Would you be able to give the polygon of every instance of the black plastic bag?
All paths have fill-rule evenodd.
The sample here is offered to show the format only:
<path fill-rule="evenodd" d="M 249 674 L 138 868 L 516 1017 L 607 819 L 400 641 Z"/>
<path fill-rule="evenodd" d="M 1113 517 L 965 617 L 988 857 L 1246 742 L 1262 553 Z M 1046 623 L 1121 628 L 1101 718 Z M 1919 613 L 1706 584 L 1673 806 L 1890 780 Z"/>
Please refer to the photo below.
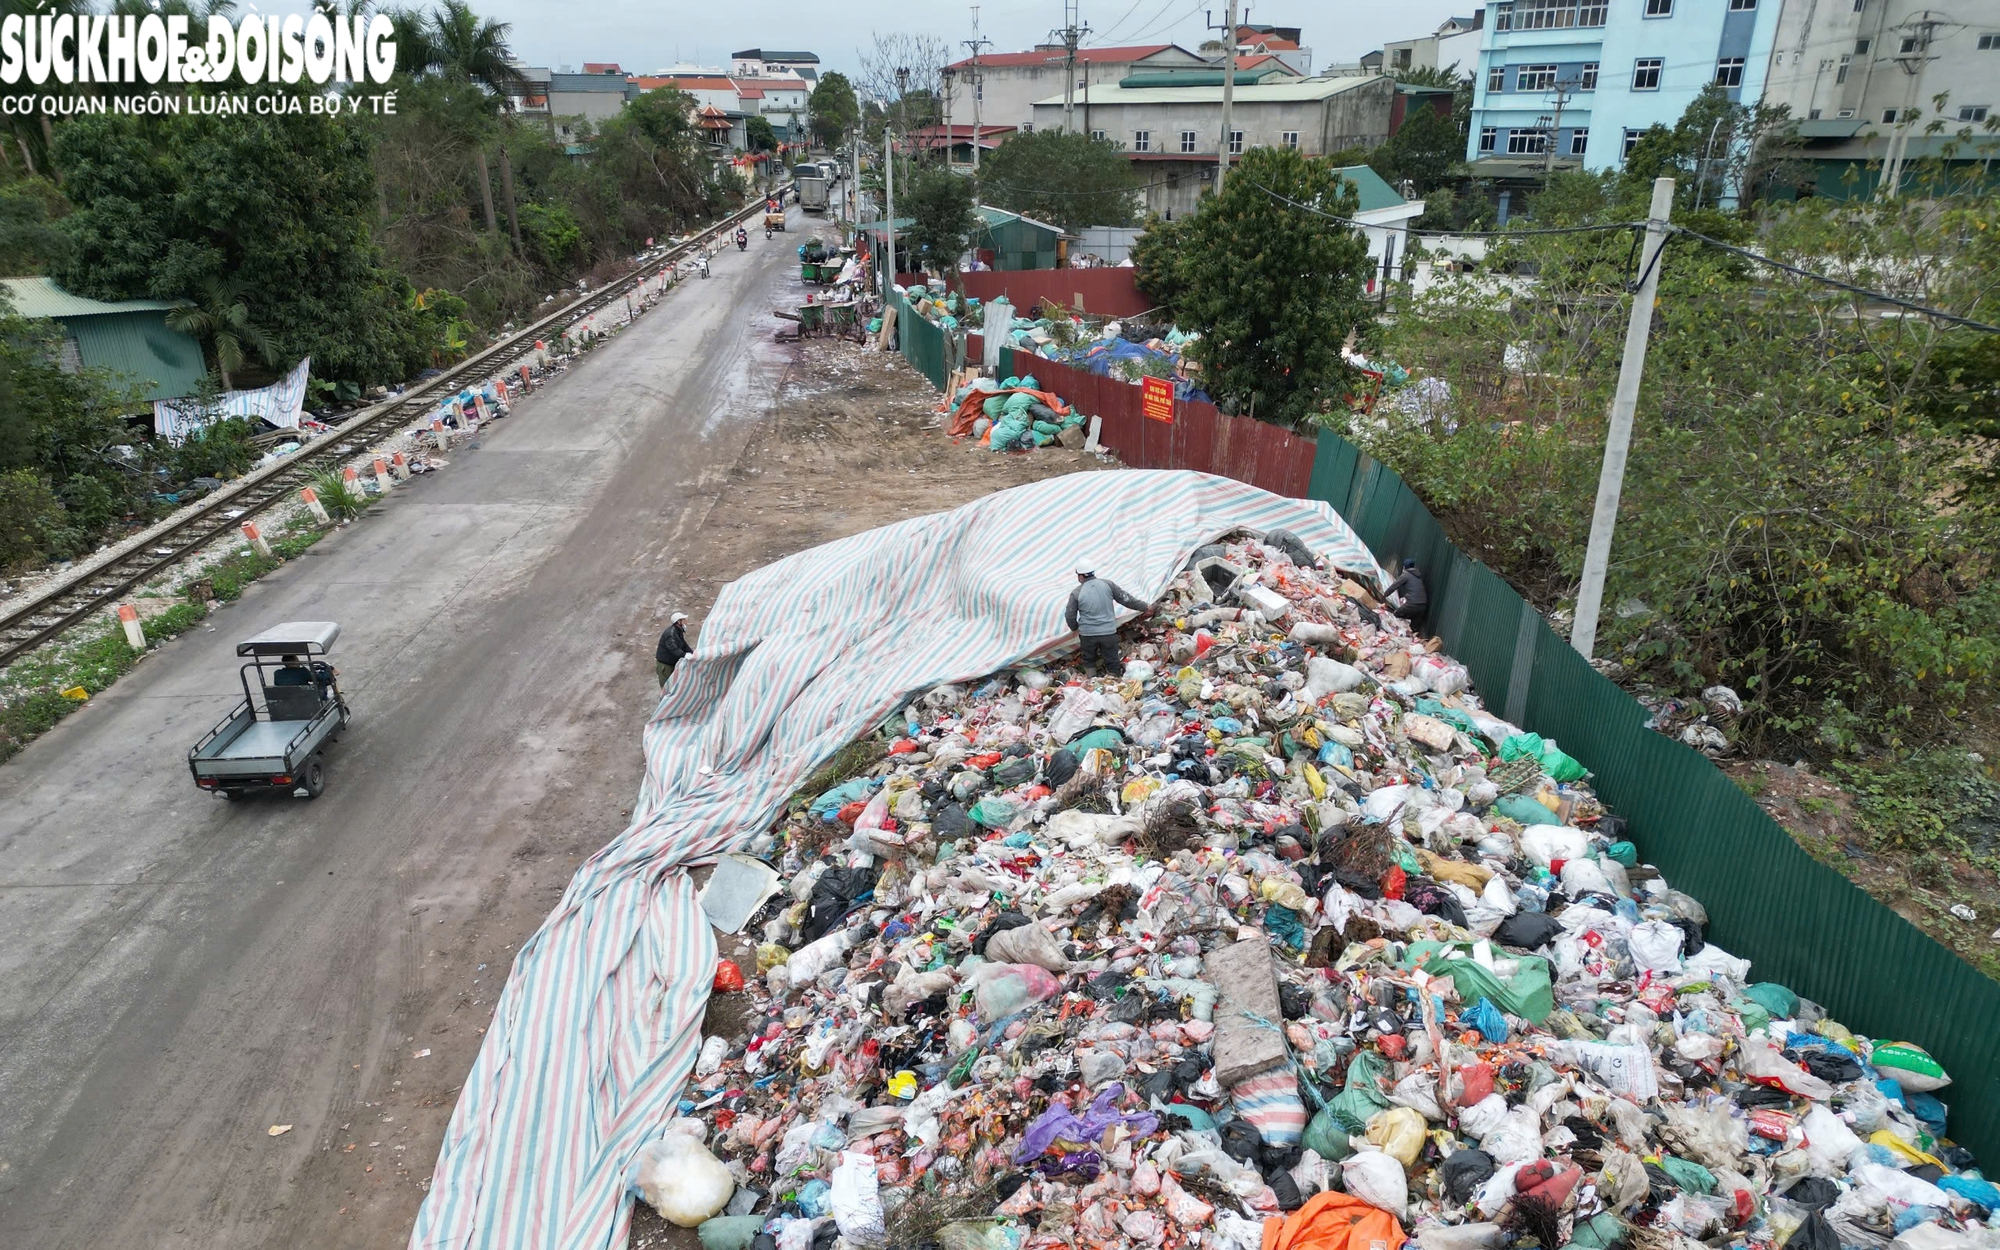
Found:
<path fill-rule="evenodd" d="M 1834 1182 L 1825 1178 L 1814 1176 L 1805 1176 L 1796 1181 L 1784 1194 L 1788 1200 L 1816 1211 L 1823 1209 L 1838 1201 L 1841 1195 L 1841 1188 Z"/>
<path fill-rule="evenodd" d="M 1045 780 L 1052 789 L 1058 788 L 1070 780 L 1077 772 L 1080 766 L 1076 755 L 1066 748 L 1055 751 L 1047 765 Z"/>
<path fill-rule="evenodd" d="M 1247 1121 L 1237 1119 L 1221 1127 L 1222 1147 L 1226 1154 L 1241 1163 L 1252 1163 L 1257 1159 L 1262 1146 L 1261 1134 Z"/>
<path fill-rule="evenodd" d="M 1535 950 L 1545 945 L 1562 932 L 1561 924 L 1544 913 L 1519 912 L 1504 919 L 1492 934 L 1492 939 L 1504 946 L 1530 950 Z"/>
<path fill-rule="evenodd" d="M 1026 926 L 1030 922 L 1028 917 L 1018 912 L 1007 911 L 1001 913 L 981 932 L 974 938 L 971 949 L 974 954 L 984 956 L 987 945 L 992 936 L 1005 931 Z"/>
<path fill-rule="evenodd" d="M 1787 1250 L 1841 1250 L 1842 1244 L 1837 1233 L 1819 1210 L 1814 1210 L 1786 1242 Z"/>
<path fill-rule="evenodd" d="M 932 831 L 938 839 L 946 841 L 963 838 L 972 834 L 972 826 L 966 809 L 962 804 L 953 802 L 937 810 L 932 820 Z"/>
<path fill-rule="evenodd" d="M 1811 1074 L 1831 1084 L 1840 1085 L 1859 1079 L 1862 1075 L 1862 1068 L 1858 1061 L 1850 1055 L 1834 1050 L 1815 1050 L 1803 1052 L 1802 1063 Z"/>
<path fill-rule="evenodd" d="M 1462 1204 L 1470 1200 L 1479 1187 L 1496 1172 L 1496 1164 L 1492 1157 L 1479 1149 L 1466 1149 L 1455 1152 L 1443 1160 L 1439 1167 L 1447 1192 L 1454 1202 Z"/>

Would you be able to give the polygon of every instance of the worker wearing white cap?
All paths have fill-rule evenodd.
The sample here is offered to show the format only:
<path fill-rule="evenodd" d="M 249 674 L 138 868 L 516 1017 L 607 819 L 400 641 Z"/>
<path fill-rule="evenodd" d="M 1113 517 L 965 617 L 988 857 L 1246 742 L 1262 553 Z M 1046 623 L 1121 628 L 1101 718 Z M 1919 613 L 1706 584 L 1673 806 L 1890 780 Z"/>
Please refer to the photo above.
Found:
<path fill-rule="evenodd" d="M 1115 675 L 1123 670 L 1117 635 L 1117 605 L 1144 612 L 1152 606 L 1128 594 L 1111 581 L 1096 576 L 1094 562 L 1078 562 L 1075 570 L 1079 584 L 1069 598 L 1064 616 L 1067 627 L 1077 632 L 1080 646 L 1080 663 L 1087 670 L 1095 665 L 1102 674 Z"/>
<path fill-rule="evenodd" d="M 687 639 L 684 630 L 684 623 L 689 619 L 686 613 L 677 611 L 672 614 L 668 628 L 662 634 L 656 649 L 656 671 L 660 685 L 664 687 L 674 668 L 681 659 L 692 653 L 694 649 Z"/>

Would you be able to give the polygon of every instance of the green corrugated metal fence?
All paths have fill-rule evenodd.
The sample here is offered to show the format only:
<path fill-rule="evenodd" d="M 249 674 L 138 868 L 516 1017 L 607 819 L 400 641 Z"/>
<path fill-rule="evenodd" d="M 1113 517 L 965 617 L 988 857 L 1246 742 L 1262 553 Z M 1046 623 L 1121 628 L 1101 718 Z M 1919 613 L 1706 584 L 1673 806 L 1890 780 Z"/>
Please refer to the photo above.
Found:
<path fill-rule="evenodd" d="M 901 352 L 912 365 L 940 390 L 944 389 L 950 369 L 949 361 L 950 345 L 943 330 L 927 321 L 914 311 L 907 300 L 892 292 L 890 298 L 898 307 L 897 333 Z"/>
<path fill-rule="evenodd" d="M 1630 820 L 1632 839 L 1674 886 L 1701 900 L 1710 915 L 1709 937 L 1725 950 L 1754 961 L 1756 979 L 1780 982 L 1824 1006 L 1840 1023 L 1874 1038 L 1913 1041 L 1929 1049 L 1955 1080 L 1937 1095 L 1949 1105 L 1951 1135 L 1990 1163 L 2000 1156 L 2000 986 L 1800 848 L 1771 818 L 1701 754 L 1642 726 L 1648 715 L 1638 703 L 1596 672 L 1492 571 L 1458 551 L 1400 477 L 1340 438 L 1320 435 L 1309 494 L 1335 505 L 1385 566 L 1408 556 L 1419 560 L 1432 596 L 1431 627 L 1467 666 L 1486 704 L 1507 719 L 1554 739 L 1594 772 L 1593 784 L 1612 809 Z"/>

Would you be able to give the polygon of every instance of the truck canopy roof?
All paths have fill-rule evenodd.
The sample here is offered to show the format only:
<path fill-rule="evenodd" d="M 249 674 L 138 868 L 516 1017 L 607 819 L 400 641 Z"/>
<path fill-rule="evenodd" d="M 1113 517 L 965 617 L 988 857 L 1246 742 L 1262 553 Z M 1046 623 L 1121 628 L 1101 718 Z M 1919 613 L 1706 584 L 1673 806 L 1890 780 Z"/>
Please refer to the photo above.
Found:
<path fill-rule="evenodd" d="M 295 621 L 279 624 L 237 644 L 236 653 L 239 657 L 327 654 L 341 632 L 340 624 L 328 621 Z"/>

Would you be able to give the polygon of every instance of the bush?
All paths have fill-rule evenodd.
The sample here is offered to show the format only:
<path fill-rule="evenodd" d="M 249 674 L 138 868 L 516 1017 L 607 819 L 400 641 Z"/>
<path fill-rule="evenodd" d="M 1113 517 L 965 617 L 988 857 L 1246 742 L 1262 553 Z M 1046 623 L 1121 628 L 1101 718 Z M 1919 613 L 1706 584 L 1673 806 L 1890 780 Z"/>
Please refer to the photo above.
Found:
<path fill-rule="evenodd" d="M 29 568 L 50 558 L 75 554 L 82 546 L 59 497 L 44 479 L 30 470 L 22 469 L 0 474 L 0 571 Z"/>
<path fill-rule="evenodd" d="M 242 418 L 226 418 L 190 434 L 167 455 L 167 466 L 173 482 L 184 483 L 199 477 L 223 479 L 239 476 L 259 457 L 252 440 L 256 428 L 249 420 Z"/>
<path fill-rule="evenodd" d="M 312 479 L 311 488 L 332 519 L 336 522 L 350 520 L 360 515 L 369 505 L 369 498 L 358 490 L 349 486 L 342 472 L 326 472 L 318 474 Z"/>

